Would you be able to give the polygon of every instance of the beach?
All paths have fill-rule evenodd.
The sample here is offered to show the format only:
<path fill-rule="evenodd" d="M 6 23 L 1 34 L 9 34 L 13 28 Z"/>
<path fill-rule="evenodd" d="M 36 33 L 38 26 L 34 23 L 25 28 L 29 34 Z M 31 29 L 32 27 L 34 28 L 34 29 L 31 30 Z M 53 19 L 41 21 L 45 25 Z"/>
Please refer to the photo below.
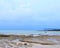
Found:
<path fill-rule="evenodd" d="M 54 35 L 48 36 L 50 35 L 41 35 L 35 36 L 31 35 L 25 36 L 27 35 L 0 35 L 0 48 L 58 48 L 56 47 L 60 48 L 60 36 Z"/>

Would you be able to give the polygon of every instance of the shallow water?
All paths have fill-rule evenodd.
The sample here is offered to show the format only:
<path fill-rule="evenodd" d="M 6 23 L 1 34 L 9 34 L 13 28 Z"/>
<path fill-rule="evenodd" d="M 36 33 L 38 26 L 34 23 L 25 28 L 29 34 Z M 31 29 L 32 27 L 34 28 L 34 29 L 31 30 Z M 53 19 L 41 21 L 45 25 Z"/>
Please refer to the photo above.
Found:
<path fill-rule="evenodd" d="M 0 34 L 13 34 L 18 35 L 22 34 L 27 35 L 31 34 L 38 35 L 38 34 L 45 35 L 60 35 L 60 31 L 33 31 L 29 30 L 31 31 L 25 30 L 0 30 Z"/>
<path fill-rule="evenodd" d="M 53 41 L 51 42 L 60 43 L 54 38 L 49 38 L 48 40 Z"/>

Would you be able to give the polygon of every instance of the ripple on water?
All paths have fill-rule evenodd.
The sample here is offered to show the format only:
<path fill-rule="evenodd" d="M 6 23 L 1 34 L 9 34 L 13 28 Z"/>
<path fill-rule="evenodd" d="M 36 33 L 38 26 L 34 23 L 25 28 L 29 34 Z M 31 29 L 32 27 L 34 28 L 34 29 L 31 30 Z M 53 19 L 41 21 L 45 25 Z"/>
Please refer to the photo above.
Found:
<path fill-rule="evenodd" d="M 54 38 L 50 38 L 47 40 L 49 40 L 55 43 L 60 43 Z"/>

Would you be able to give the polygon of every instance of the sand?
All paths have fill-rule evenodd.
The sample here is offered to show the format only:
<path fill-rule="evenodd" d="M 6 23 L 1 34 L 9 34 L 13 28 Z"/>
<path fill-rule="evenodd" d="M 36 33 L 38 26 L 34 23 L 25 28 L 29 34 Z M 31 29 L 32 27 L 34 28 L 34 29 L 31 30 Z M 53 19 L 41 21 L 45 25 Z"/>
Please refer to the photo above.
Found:
<path fill-rule="evenodd" d="M 17 36 L 5 37 L 0 37 L 0 48 L 60 48 L 60 36 L 52 36 L 43 35 L 39 36 L 33 36 L 35 37 L 29 36 L 30 37 L 20 36 L 19 37 Z"/>

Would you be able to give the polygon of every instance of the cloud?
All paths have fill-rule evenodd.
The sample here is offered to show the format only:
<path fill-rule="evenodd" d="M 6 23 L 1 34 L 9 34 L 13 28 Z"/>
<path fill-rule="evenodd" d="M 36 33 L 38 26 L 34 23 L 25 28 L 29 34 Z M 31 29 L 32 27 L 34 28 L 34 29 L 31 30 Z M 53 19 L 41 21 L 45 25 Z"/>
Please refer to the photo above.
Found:
<path fill-rule="evenodd" d="M 0 13 L 3 14 L 16 14 L 14 15 L 24 13 L 25 14 L 26 13 L 30 13 L 31 12 L 30 3 L 30 2 L 25 1 L 27 2 L 20 0 L 12 0 L 14 1 L 10 0 L 11 1 L 5 0 L 0 0 L 0 11 L 1 9 Z"/>
<path fill-rule="evenodd" d="M 36 0 L 38 1 L 34 0 L 0 0 L 0 7 L 1 7 L 0 11 L 1 9 L 0 13 L 5 14 L 16 14 L 14 15 L 19 14 L 30 14 L 32 12 L 33 13 L 37 12 L 35 13 L 39 13 L 40 11 L 40 15 L 42 13 L 43 14 L 49 12 L 47 13 L 51 13 L 52 12 L 53 14 L 54 10 L 55 12 L 58 7 L 59 5 L 60 4 L 56 3 L 56 1 L 52 0 L 48 0 L 50 1 L 46 0 L 47 1 L 44 0 L 40 1 L 42 0 Z M 58 2 L 59 1 L 57 1 L 57 2 Z M 59 8 L 60 8 L 60 7 L 59 6 Z"/>
<path fill-rule="evenodd" d="M 25 27 L 29 27 L 27 28 L 32 27 L 36 29 L 37 28 L 51 27 L 59 27 L 60 25 L 59 21 L 60 23 L 60 1 L 58 0 L 0 0 L 0 27 L 3 27 L 1 26 L 6 27 L 6 26 L 8 27 L 12 26 L 11 27 L 13 26 L 15 27 L 19 27 L 19 26 L 24 28 Z"/>
<path fill-rule="evenodd" d="M 27 15 L 31 14 L 32 10 L 31 7 L 31 3 L 30 2 L 32 1 L 26 0 L 0 0 L 0 21 L 3 20 L 8 20 L 6 21 L 11 20 L 20 20 L 18 19 L 19 17 L 21 21 L 21 17 L 22 18 L 25 16 L 29 16 Z"/>
<path fill-rule="evenodd" d="M 49 21 L 50 23 L 52 20 L 54 21 L 55 19 L 57 20 L 59 20 L 58 18 L 59 18 L 59 15 L 60 15 L 59 13 L 60 13 L 60 7 L 59 7 L 60 3 L 58 2 L 59 0 L 56 1 L 56 0 L 49 0 L 49 1 L 48 0 L 0 0 L 0 20 L 7 20 L 8 21 L 8 20 L 13 20 L 14 21 L 15 20 L 16 21 L 16 20 L 21 20 L 22 21 L 22 19 L 26 21 L 28 20 L 29 21 L 29 20 L 36 21 L 37 22 L 38 21 L 38 22 L 42 22 L 43 21 L 43 22 L 46 22 Z M 53 18 L 56 18 L 53 20 Z M 56 19 L 57 18 L 57 19 Z"/>

